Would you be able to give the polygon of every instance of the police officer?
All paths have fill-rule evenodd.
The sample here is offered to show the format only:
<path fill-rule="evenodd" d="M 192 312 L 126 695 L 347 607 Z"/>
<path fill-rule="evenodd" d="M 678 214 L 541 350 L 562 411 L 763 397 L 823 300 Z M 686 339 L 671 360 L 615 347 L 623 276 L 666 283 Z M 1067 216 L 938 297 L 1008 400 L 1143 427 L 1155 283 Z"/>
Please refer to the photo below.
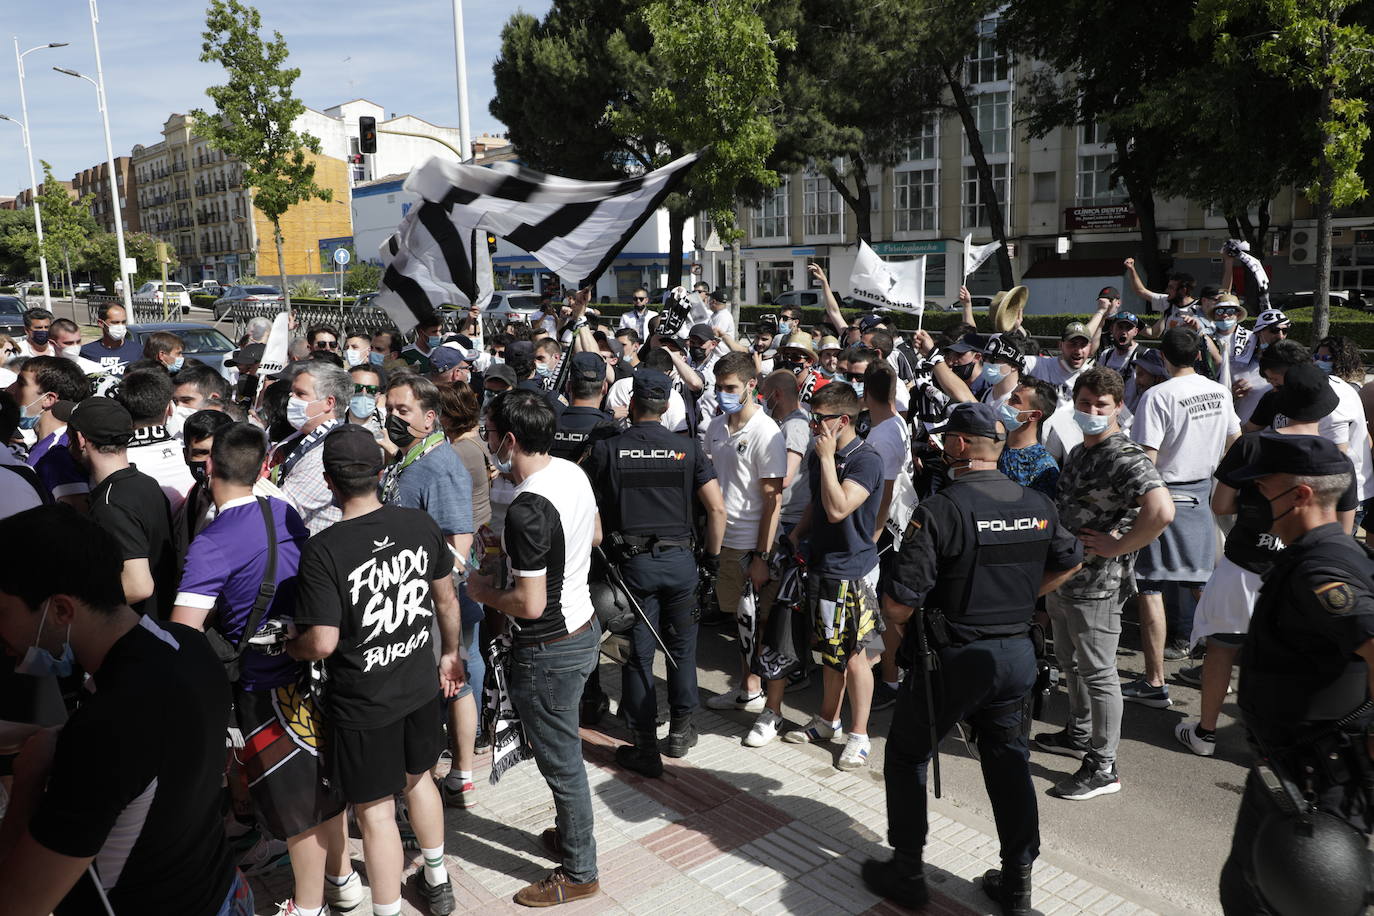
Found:
<path fill-rule="evenodd" d="M 715 471 L 694 439 L 667 431 L 660 422 L 672 389 L 667 374 L 641 366 L 635 373 L 629 410 L 632 426 L 620 435 L 595 443 L 586 464 L 600 506 L 608 558 L 617 564 L 629 590 L 662 637 L 674 664 L 668 669 L 670 728 L 665 753 L 680 758 L 698 741 L 692 715 L 698 701 L 695 655 L 698 615 L 695 590 L 697 568 L 692 549 L 693 497 L 699 498 L 707 513 L 703 566 L 717 565 L 725 528 L 725 507 Z M 616 749 L 616 759 L 623 767 L 651 777 L 660 776 L 663 768 L 656 737 L 657 702 L 653 680 L 654 638 L 642 620 L 631 631 L 631 653 L 623 671 L 622 709 L 636 743 Z"/>
<path fill-rule="evenodd" d="M 607 389 L 605 360 L 597 352 L 583 352 L 572 353 L 567 385 L 568 405 L 559 417 L 553 445 L 550 450 L 550 455 L 581 464 L 595 440 L 613 435 L 617 432 L 614 416 L 601 408 Z"/>
<path fill-rule="evenodd" d="M 886 749 L 885 768 L 889 842 L 896 852 L 891 861 L 868 860 L 863 867 L 864 882 L 876 893 L 913 908 L 928 900 L 921 855 L 927 835 L 926 772 L 939 740 L 962 720 L 972 724 L 999 833 L 1003 868 L 984 875 L 984 889 L 1008 913 L 1030 913 L 1031 864 L 1039 852 L 1038 811 L 1028 765 L 1028 697 L 1037 672 L 1030 622 L 1036 599 L 1065 580 L 1081 565 L 1081 545 L 1059 525 L 1055 504 L 1044 495 L 1015 484 L 995 469 L 1006 434 L 992 407 L 981 403 L 957 404 L 942 428 L 944 459 L 950 471 L 950 485 L 917 507 L 903 537 L 894 574 L 885 582 L 884 617 L 904 621 L 919 607 L 925 610 L 905 628 L 904 653 L 914 659 L 897 700 Z"/>
<path fill-rule="evenodd" d="M 1234 476 L 1254 481 L 1262 498 L 1259 529 L 1273 532 L 1286 546 L 1263 581 L 1241 654 L 1238 700 L 1247 734 L 1268 771 L 1288 781 L 1320 811 L 1340 818 L 1367 836 L 1374 828 L 1374 771 L 1371 765 L 1374 682 L 1374 562 L 1337 522 L 1336 502 L 1349 486 L 1353 466 L 1332 442 L 1318 436 L 1262 434 L 1257 461 Z M 1307 874 L 1258 874 L 1252 863 L 1261 826 L 1277 809 L 1260 773 L 1251 769 L 1238 815 L 1231 850 L 1220 877 L 1220 898 L 1226 914 L 1284 912 L 1278 897 L 1294 897 L 1269 883 L 1312 883 L 1314 887 L 1366 888 L 1368 875 L 1322 876 Z M 1308 895 L 1306 912 L 1339 912 Z"/>

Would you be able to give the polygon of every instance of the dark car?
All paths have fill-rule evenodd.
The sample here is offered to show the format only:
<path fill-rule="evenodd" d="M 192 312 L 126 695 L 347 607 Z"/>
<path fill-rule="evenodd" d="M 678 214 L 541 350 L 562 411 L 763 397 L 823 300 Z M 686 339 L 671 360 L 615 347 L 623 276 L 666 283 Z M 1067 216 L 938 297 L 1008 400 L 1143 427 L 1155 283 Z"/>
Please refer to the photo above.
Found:
<path fill-rule="evenodd" d="M 0 295 L 0 334 L 9 335 L 17 340 L 24 335 L 24 329 L 23 314 L 27 306 L 24 300 L 15 296 L 5 295 Z"/>
<path fill-rule="evenodd" d="M 218 299 L 214 302 L 212 307 L 214 318 L 218 320 L 237 307 L 282 303 L 284 299 L 281 292 L 277 287 L 265 285 L 232 286 Z"/>
<path fill-rule="evenodd" d="M 225 370 L 225 356 L 236 348 L 231 340 L 216 328 L 202 324 L 179 322 L 156 322 L 129 326 L 130 335 L 142 346 L 154 332 L 165 331 L 173 333 L 182 340 L 184 348 L 183 354 L 186 359 L 196 359 L 224 374 Z"/>

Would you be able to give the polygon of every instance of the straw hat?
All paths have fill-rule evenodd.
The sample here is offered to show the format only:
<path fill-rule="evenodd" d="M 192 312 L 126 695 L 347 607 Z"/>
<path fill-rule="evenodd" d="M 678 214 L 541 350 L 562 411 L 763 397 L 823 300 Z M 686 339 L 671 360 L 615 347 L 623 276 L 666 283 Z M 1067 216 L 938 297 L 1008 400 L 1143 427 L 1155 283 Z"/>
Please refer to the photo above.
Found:
<path fill-rule="evenodd" d="M 810 333 L 805 331 L 794 331 L 778 349 L 783 350 L 789 349 L 805 351 L 809 355 L 815 356 L 815 350 L 812 337 Z"/>
<path fill-rule="evenodd" d="M 1208 320 L 1213 320 L 1213 314 L 1216 308 L 1224 306 L 1234 307 L 1239 309 L 1238 321 L 1243 321 L 1248 315 L 1247 311 L 1236 296 L 1230 293 L 1221 293 L 1205 309 L 1205 315 Z"/>
<path fill-rule="evenodd" d="M 822 353 L 831 350 L 841 350 L 842 348 L 837 338 L 833 336 L 823 336 L 819 342 L 818 351 Z"/>
<path fill-rule="evenodd" d="M 1020 322 L 1029 298 L 1029 290 L 1023 286 L 1017 286 L 1008 291 L 1000 291 L 993 296 L 989 312 L 994 331 L 1001 333 L 1009 332 Z"/>

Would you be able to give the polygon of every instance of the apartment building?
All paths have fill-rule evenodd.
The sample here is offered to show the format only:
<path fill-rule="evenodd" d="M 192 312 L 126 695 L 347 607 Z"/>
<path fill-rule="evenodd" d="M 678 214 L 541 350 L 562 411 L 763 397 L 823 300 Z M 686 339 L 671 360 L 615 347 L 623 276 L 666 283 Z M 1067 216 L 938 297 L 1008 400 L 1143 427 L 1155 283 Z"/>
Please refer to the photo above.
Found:
<path fill-rule="evenodd" d="M 111 234 L 115 231 L 113 206 L 110 195 L 109 174 L 109 165 L 107 161 L 103 161 L 76 174 L 71 183 L 78 197 L 90 194 L 90 212 L 98 228 Z M 125 233 L 142 231 L 138 201 L 137 180 L 132 170 L 132 159 L 126 155 L 115 159 L 121 222 Z"/>

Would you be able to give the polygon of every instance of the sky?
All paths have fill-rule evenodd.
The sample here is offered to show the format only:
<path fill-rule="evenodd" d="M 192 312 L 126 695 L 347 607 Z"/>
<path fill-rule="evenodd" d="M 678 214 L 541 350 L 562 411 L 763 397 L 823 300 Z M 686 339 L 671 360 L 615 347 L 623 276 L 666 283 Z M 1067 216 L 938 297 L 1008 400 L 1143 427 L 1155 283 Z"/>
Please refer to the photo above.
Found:
<path fill-rule="evenodd" d="M 322 0 L 256 0 L 265 31 L 280 30 L 290 49 L 289 63 L 301 70 L 294 94 L 317 111 L 356 98 L 366 98 L 395 114 L 411 114 L 442 126 L 458 126 L 458 113 L 451 0 L 389 0 L 380 4 L 327 3 Z M 115 156 L 127 155 L 135 144 L 151 145 L 161 139 L 161 127 L 169 114 L 212 105 L 203 89 L 224 81 L 221 67 L 200 62 L 205 5 L 199 0 L 100 0 L 99 36 Z M 56 65 L 96 77 L 88 0 L 0 0 L 4 44 L 0 51 L 0 114 L 21 119 L 19 90 L 12 35 L 17 34 L 21 51 L 52 42 L 69 41 L 69 47 L 39 50 L 24 57 L 25 82 L 35 161 L 47 160 L 60 180 L 107 159 L 95 87 L 84 81 L 52 71 Z M 491 66 L 499 53 L 501 28 L 519 10 L 543 17 L 552 0 L 463 0 L 471 127 L 474 135 L 503 132 L 504 126 L 487 112 L 493 89 Z M 0 196 L 11 196 L 30 183 L 20 128 L 0 120 Z"/>

